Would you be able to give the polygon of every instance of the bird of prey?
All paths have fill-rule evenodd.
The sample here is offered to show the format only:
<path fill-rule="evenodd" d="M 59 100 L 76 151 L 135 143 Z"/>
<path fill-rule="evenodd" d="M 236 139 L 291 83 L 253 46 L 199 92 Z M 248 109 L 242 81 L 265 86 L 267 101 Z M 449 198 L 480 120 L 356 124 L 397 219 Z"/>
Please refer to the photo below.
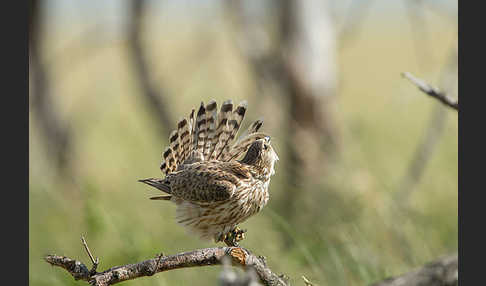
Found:
<path fill-rule="evenodd" d="M 247 102 L 243 101 L 234 110 L 232 100 L 224 101 L 218 113 L 216 101 L 212 100 L 206 105 L 202 102 L 196 114 L 193 108 L 188 118 L 183 118 L 178 122 L 177 129 L 170 133 L 168 146 L 163 153 L 163 162 L 160 168 L 165 175 L 164 179 L 154 178 L 139 180 L 160 190 L 166 194 L 150 198 L 176 203 L 176 220 L 191 232 L 206 240 L 214 239 L 215 242 L 223 241 L 229 246 L 236 246 L 244 237 L 245 231 L 236 226 L 258 212 L 267 204 L 269 197 L 268 189 L 271 176 L 275 173 L 274 164 L 279 158 L 270 143 L 270 136 L 259 131 L 263 124 L 263 120 L 257 120 L 240 136 L 235 139 L 247 109 Z"/>

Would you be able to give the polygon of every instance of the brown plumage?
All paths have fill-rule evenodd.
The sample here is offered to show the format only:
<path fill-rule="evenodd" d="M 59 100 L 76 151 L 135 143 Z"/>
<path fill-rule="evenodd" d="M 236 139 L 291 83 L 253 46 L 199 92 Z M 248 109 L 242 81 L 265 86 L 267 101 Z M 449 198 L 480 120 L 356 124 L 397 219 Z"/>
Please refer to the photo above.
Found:
<path fill-rule="evenodd" d="M 161 169 L 166 175 L 164 179 L 149 178 L 141 181 L 162 191 L 167 195 L 154 197 L 150 199 L 172 201 L 177 205 L 176 216 L 177 222 L 181 224 L 204 239 L 224 240 L 228 245 L 237 245 L 237 241 L 241 239 L 242 232 L 237 229 L 237 225 L 259 211 L 267 202 L 269 197 L 268 190 L 270 178 L 274 173 L 274 165 L 278 158 L 270 143 L 270 137 L 258 131 L 264 123 L 260 120 L 255 121 L 238 140 L 233 144 L 244 117 L 247 107 L 246 101 L 242 102 L 233 111 L 233 104 L 231 100 L 224 101 L 218 113 L 216 101 L 212 100 L 205 107 L 202 102 L 197 112 L 193 109 L 188 119 L 184 118 L 179 121 L 177 130 L 170 133 L 169 146 L 164 150 Z"/>

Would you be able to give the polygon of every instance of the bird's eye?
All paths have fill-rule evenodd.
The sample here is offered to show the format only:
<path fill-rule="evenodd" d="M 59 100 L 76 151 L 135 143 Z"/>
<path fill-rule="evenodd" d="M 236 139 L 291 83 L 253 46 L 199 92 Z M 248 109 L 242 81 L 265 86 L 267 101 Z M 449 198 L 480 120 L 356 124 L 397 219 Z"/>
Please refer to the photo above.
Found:
<path fill-rule="evenodd" d="M 268 149 L 268 145 L 266 144 L 264 144 L 264 149 L 267 150 Z"/>

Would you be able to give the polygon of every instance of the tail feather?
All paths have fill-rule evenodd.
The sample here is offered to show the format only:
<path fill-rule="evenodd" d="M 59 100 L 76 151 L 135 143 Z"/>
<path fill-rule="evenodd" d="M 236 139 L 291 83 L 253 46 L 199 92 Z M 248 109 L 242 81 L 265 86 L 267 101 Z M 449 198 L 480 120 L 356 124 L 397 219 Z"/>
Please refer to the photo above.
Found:
<path fill-rule="evenodd" d="M 163 153 L 163 162 L 160 168 L 165 174 L 167 174 L 176 170 L 177 166 L 176 160 L 174 156 L 174 152 L 170 146 L 167 146 Z"/>
<path fill-rule="evenodd" d="M 218 117 L 218 125 L 216 133 L 216 137 L 219 139 L 216 145 L 213 153 L 211 154 L 210 159 L 218 159 L 221 154 L 226 143 L 230 135 L 231 129 L 230 131 L 228 121 L 231 120 L 233 105 L 232 100 L 226 100 L 222 105 Z"/>
<path fill-rule="evenodd" d="M 204 152 L 205 142 L 207 130 L 206 129 L 206 112 L 203 101 L 201 104 L 199 110 L 198 109 L 195 125 L 195 131 L 193 135 L 193 150 L 195 150 L 202 153 Z"/>
<path fill-rule="evenodd" d="M 206 106 L 206 112 L 207 134 L 206 143 L 205 145 L 203 154 L 205 160 L 209 160 L 210 154 L 214 149 L 214 145 L 216 144 L 217 140 L 216 133 L 217 115 L 217 104 L 215 100 L 211 100 Z"/>
<path fill-rule="evenodd" d="M 230 123 L 233 127 L 232 133 L 229 142 L 235 138 L 241 126 L 241 124 L 244 118 L 248 105 L 247 101 L 246 100 L 241 102 L 235 110 L 233 114 L 233 118 L 231 122 Z"/>
<path fill-rule="evenodd" d="M 150 197 L 151 200 L 171 200 L 172 196 L 168 195 L 170 196 L 160 196 Z"/>
<path fill-rule="evenodd" d="M 179 143 L 181 147 L 180 155 L 177 161 L 177 165 L 180 165 L 188 157 L 191 150 L 191 136 L 190 131 L 191 129 L 190 124 L 186 118 L 181 119 L 178 124 L 178 128 L 177 132 L 178 132 Z"/>
<path fill-rule="evenodd" d="M 260 119 L 252 123 L 244 133 L 237 137 L 239 131 L 247 109 L 247 102 L 242 100 L 234 110 L 233 101 L 230 99 L 224 102 L 218 111 L 218 106 L 215 100 L 210 100 L 205 107 L 203 101 L 197 111 L 193 108 L 188 117 L 180 119 L 177 125 L 177 129 L 171 132 L 169 138 L 169 146 L 163 151 L 163 161 L 160 167 L 163 173 L 167 174 L 183 168 L 183 164 L 195 161 L 208 160 L 219 160 L 226 161 L 237 160 L 249 147 L 255 141 L 268 135 L 258 132 L 264 122 Z M 191 154 L 199 155 L 191 159 Z"/>
<path fill-rule="evenodd" d="M 171 194 L 171 190 L 169 185 L 167 181 L 164 179 L 151 178 L 147 179 L 143 179 L 138 181 L 141 182 L 156 188 L 166 193 Z"/>
<path fill-rule="evenodd" d="M 243 134 L 239 136 L 237 140 L 229 150 L 229 151 L 225 153 L 222 159 L 224 161 L 228 161 L 235 160 L 243 153 L 244 153 L 253 142 L 254 141 L 265 137 L 266 135 L 263 133 L 257 133 L 260 128 L 262 127 L 263 123 L 263 119 L 259 119 L 252 123 L 249 127 Z"/>
<path fill-rule="evenodd" d="M 190 137 L 191 143 L 190 141 L 191 146 L 190 149 L 192 152 L 193 148 L 192 150 L 193 140 L 194 142 L 193 134 L 195 134 L 195 125 L 196 127 L 195 120 L 195 109 L 192 109 L 192 110 L 189 116 L 190 130 Z M 189 156 L 189 154 L 186 155 Z"/>
<path fill-rule="evenodd" d="M 166 164 L 165 160 L 161 163 L 160 170 L 165 174 L 167 174 L 167 162 Z"/>
<path fill-rule="evenodd" d="M 263 121 L 262 119 L 258 119 L 250 125 L 248 129 L 242 134 L 239 137 L 235 144 L 235 145 L 239 143 L 240 141 L 244 139 L 251 134 L 254 133 L 258 132 L 258 130 L 262 127 L 263 123 Z"/>
<path fill-rule="evenodd" d="M 176 168 L 179 163 L 181 159 L 182 151 L 181 145 L 179 139 L 178 131 L 177 130 L 173 130 L 170 134 L 169 139 L 169 144 L 171 149 L 173 150 L 174 154 L 173 153 L 174 156 Z"/>
<path fill-rule="evenodd" d="M 238 159 L 238 157 L 245 153 L 253 142 L 259 139 L 262 139 L 268 136 L 267 134 L 259 132 L 255 133 L 253 133 L 247 136 L 243 139 L 234 145 L 233 146 L 229 152 L 222 158 L 222 161 L 230 161 Z"/>
<path fill-rule="evenodd" d="M 222 154 L 219 156 L 224 158 L 225 156 L 230 150 L 231 143 L 235 138 L 237 134 L 245 115 L 247 108 L 248 104 L 246 100 L 240 103 L 234 111 L 233 111 L 231 120 L 228 122 L 230 134 L 223 148 Z"/>

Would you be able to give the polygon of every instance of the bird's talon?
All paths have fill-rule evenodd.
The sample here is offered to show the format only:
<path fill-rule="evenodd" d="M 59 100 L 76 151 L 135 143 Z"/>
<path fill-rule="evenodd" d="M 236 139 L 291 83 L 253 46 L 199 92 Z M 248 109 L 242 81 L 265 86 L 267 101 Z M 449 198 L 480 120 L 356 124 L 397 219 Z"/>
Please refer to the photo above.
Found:
<path fill-rule="evenodd" d="M 246 229 L 242 230 L 237 227 L 238 228 L 236 228 L 229 232 L 225 235 L 223 237 L 220 241 L 224 241 L 228 246 L 235 247 L 239 247 L 239 243 L 237 243 L 245 238 L 245 234 L 247 231 Z"/>
<path fill-rule="evenodd" d="M 245 234 L 247 231 L 247 229 L 243 229 L 235 228 L 235 230 L 233 231 L 235 239 L 237 242 L 243 240 L 245 238 Z"/>

